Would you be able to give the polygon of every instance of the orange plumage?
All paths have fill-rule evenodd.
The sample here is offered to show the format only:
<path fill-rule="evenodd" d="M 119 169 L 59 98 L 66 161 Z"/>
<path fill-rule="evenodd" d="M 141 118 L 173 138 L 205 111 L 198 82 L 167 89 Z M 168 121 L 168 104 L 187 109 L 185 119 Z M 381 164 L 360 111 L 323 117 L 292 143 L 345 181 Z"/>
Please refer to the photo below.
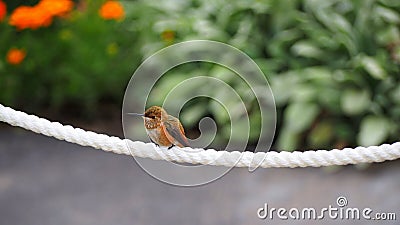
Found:
<path fill-rule="evenodd" d="M 184 129 L 182 125 L 178 119 L 170 115 L 162 108 L 158 106 L 153 106 L 148 108 L 143 115 L 144 120 L 144 124 L 147 133 L 152 142 L 157 145 L 171 148 L 173 146 L 184 147 L 190 146 L 186 137 Z"/>

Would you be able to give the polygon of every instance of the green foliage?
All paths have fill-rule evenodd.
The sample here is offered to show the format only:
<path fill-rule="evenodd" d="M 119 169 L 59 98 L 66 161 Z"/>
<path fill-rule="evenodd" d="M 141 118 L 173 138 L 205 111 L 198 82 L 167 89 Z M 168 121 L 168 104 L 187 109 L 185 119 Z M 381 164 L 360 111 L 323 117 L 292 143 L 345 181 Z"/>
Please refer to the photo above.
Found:
<path fill-rule="evenodd" d="M 178 5 L 171 11 L 158 14 L 152 23 L 156 28 L 176 31 L 176 42 L 189 39 L 209 39 L 221 41 L 234 45 L 249 54 L 259 65 L 270 81 L 278 108 L 278 136 L 276 144 L 278 148 L 289 150 L 304 147 L 325 148 L 361 145 L 375 145 L 398 138 L 400 117 L 398 103 L 399 84 L 400 42 L 400 4 L 395 1 L 322 1 L 307 0 L 301 1 L 286 0 L 262 2 L 256 1 L 215 1 L 211 2 L 197 1 Z M 212 68 L 195 68 L 196 72 L 176 73 L 179 77 L 189 77 L 201 73 L 221 79 L 228 83 L 244 97 L 246 91 L 243 84 L 218 66 Z M 198 116 L 212 114 L 221 127 L 229 127 L 229 122 L 223 109 L 214 107 L 215 103 L 209 100 L 208 111 L 198 111 L 195 107 L 188 113 Z M 250 117 L 258 115 L 256 110 L 251 112 Z M 253 124 L 259 123 L 259 118 L 253 118 Z M 256 140 L 258 135 L 251 135 L 251 140 Z M 384 118 L 385 122 L 381 119 L 367 120 L 367 118 Z M 210 88 L 210 93 L 219 91 Z M 251 131 L 257 133 L 258 127 Z M 247 101 L 256 101 L 250 97 Z M 158 9 L 163 6 L 152 6 Z"/>
<path fill-rule="evenodd" d="M 97 104 L 104 99 L 119 102 L 123 96 L 123 91 L 135 67 L 139 65 L 142 56 L 131 49 L 132 45 L 136 40 L 135 32 L 126 32 L 126 23 L 118 21 L 107 21 L 99 17 L 98 10 L 101 2 L 90 1 L 84 10 L 74 10 L 67 18 L 54 20 L 52 26 L 32 30 L 28 29 L 19 31 L 4 22 L 0 24 L 2 32 L 0 36 L 1 45 L 0 50 L 3 54 L 0 63 L 0 88 L 2 92 L 0 99 L 2 103 L 9 105 L 22 105 L 28 109 L 39 108 L 49 106 L 56 109 L 66 105 L 72 105 L 79 108 L 81 112 L 95 112 Z M 23 49 L 28 53 L 21 65 L 9 65 L 6 61 L 5 54 L 11 47 L 15 47 Z"/>
<path fill-rule="evenodd" d="M 375 145 L 398 139 L 400 131 L 400 68 L 400 2 L 396 0 L 276 0 L 266 1 L 250 0 L 228 1 L 224 0 L 210 1 L 193 0 L 139 1 L 123 1 L 127 17 L 122 21 L 106 21 L 98 17 L 98 5 L 91 0 L 87 11 L 75 11 L 71 19 L 61 20 L 49 27 L 33 31 L 17 31 L 3 22 L 1 26 L 0 43 L 0 52 L 5 52 L 12 46 L 25 48 L 29 57 L 19 67 L 7 65 L 3 57 L 0 61 L 0 102 L 7 104 L 49 105 L 57 107 L 69 102 L 76 102 L 90 110 L 106 97 L 120 102 L 126 82 L 141 61 L 161 48 L 180 41 L 198 39 L 210 39 L 230 44 L 244 51 L 257 62 L 271 84 L 277 106 L 278 120 L 276 147 L 287 150 L 299 148 L 325 148 L 362 145 Z M 175 68 L 157 83 L 149 104 L 161 104 L 170 88 L 186 78 L 205 75 L 221 79 L 233 87 L 244 100 L 250 114 L 250 141 L 256 141 L 259 135 L 260 118 L 254 97 L 249 95 L 247 85 L 227 69 L 204 63 Z M 182 119 L 186 126 L 195 126 L 200 118 L 206 115 L 214 116 L 219 127 L 226 128 L 230 126 L 226 113 L 220 105 L 210 99 L 200 99 L 182 111 Z M 198 84 L 214 95 L 224 96 L 217 90 L 205 83 Z M 218 138 L 224 140 L 229 136 L 229 132 L 220 132 Z M 189 89 L 182 92 L 183 96 L 193 90 Z"/>
<path fill-rule="evenodd" d="M 360 144 L 365 146 L 374 145 L 377 143 L 380 143 L 384 141 L 388 135 L 390 130 L 390 125 L 388 119 L 387 119 L 383 117 L 373 116 L 367 116 L 362 120 L 359 134 L 358 135 L 358 141 Z"/>
<path fill-rule="evenodd" d="M 176 42 L 191 39 L 211 39 L 231 44 L 243 50 L 257 62 L 270 81 L 278 108 L 278 135 L 276 144 L 278 148 L 289 150 L 303 147 L 324 148 L 363 145 L 375 145 L 388 141 L 396 140 L 400 131 L 399 96 L 400 30 L 400 4 L 396 1 L 344 1 L 332 0 L 323 2 L 314 0 L 295 1 L 291 0 L 261 2 L 257 1 L 240 1 L 230 2 L 222 1 L 194 1 L 190 4 L 186 2 L 164 10 L 166 6 L 144 3 L 145 5 L 161 12 L 156 16 L 150 17 L 154 28 L 161 30 L 173 30 L 176 34 Z M 160 85 L 174 79 L 174 75 L 181 78 L 204 74 L 224 80 L 237 90 L 240 96 L 246 96 L 245 85 L 218 66 L 211 68 L 206 67 L 194 68 L 190 71 L 172 73 L 169 79 L 165 79 Z M 223 109 L 215 107 L 215 102 L 208 101 L 207 111 L 195 109 L 186 109 L 197 118 L 211 113 L 221 127 L 229 127 L 229 122 Z M 250 112 L 253 124 L 259 124 L 257 109 Z M 256 141 L 259 132 L 257 127 L 252 130 L 251 140 Z M 161 44 L 150 43 L 144 49 L 158 48 Z M 256 101 L 250 96 L 245 103 Z M 160 95 L 158 101 L 162 101 L 164 96 Z M 210 88 L 210 93 L 219 91 Z M 198 122 L 193 118 L 192 124 Z"/>

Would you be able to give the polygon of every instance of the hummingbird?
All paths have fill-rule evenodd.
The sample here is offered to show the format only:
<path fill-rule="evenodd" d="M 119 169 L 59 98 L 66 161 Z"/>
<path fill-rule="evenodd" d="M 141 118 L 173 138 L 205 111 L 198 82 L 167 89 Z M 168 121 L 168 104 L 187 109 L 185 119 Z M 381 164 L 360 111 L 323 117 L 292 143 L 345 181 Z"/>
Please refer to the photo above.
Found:
<path fill-rule="evenodd" d="M 189 145 L 187 138 L 186 138 L 184 129 L 179 119 L 168 114 L 162 107 L 156 106 L 152 106 L 145 111 L 144 114 L 132 113 L 127 113 L 130 115 L 141 116 L 144 120 L 144 124 L 147 134 L 151 141 L 153 143 L 158 146 L 168 147 L 170 149 L 175 146 L 182 147 L 188 147 Z"/>

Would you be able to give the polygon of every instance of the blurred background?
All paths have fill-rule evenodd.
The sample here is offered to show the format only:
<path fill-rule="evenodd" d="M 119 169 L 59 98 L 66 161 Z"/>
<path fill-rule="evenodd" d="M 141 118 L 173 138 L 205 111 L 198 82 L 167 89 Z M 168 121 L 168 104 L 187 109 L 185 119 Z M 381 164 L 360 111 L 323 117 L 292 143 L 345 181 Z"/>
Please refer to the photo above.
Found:
<path fill-rule="evenodd" d="M 125 88 L 135 70 L 146 57 L 167 46 L 186 40 L 203 39 L 219 41 L 237 47 L 256 61 L 270 83 L 277 107 L 277 129 L 272 149 L 291 151 L 296 149 L 337 148 L 376 145 L 398 141 L 400 130 L 400 0 L 278 0 L 198 1 L 168 0 L 164 1 L 26 0 L 0 0 L 0 104 L 86 129 L 122 137 L 121 110 Z M 194 221 L 204 224 L 244 224 L 265 223 L 256 219 L 256 209 L 269 200 L 286 207 L 333 203 L 339 192 L 346 194 L 354 204 L 375 206 L 379 209 L 397 211 L 400 207 L 398 199 L 399 167 L 398 162 L 380 164 L 362 171 L 349 167 L 334 173 L 338 169 L 263 170 L 250 174 L 243 170 L 236 170 L 215 183 L 195 189 L 180 189 L 152 180 L 130 159 L 92 151 L 74 151 L 69 149 L 87 149 L 0 125 L 0 219 L 10 224 L 52 224 L 56 222 L 91 224 L 93 217 L 102 218 L 105 225 L 113 221 L 122 224 L 133 223 L 135 217 L 144 223 L 157 223 L 156 219 L 148 215 L 149 210 L 168 224 Z M 177 67 L 160 80 L 155 87 L 156 94 L 150 100 L 149 105 L 161 104 L 170 88 L 184 79 L 204 74 L 224 80 L 242 96 L 247 93 L 239 79 L 227 79 L 226 71 L 218 65 L 203 63 Z M 229 139 L 229 132 L 223 132 L 229 123 L 224 111 L 215 106 L 215 102 L 204 97 L 190 102 L 181 112 L 181 119 L 188 133 L 198 133 L 198 121 L 205 116 L 213 117 L 221 131 L 216 138 L 222 142 Z M 260 115 L 256 109 L 249 110 L 251 123 L 250 144 L 256 144 L 259 134 Z M 205 212 L 220 214 L 208 218 L 201 217 Z M 178 200 L 183 202 L 181 206 L 168 205 Z M 192 208 L 185 217 L 179 212 Z M 47 212 L 57 216 L 46 220 Z M 131 196 L 124 200 L 122 193 Z"/>
<path fill-rule="evenodd" d="M 72 118 L 83 121 L 112 120 L 119 126 L 123 95 L 127 84 L 134 71 L 145 58 L 166 46 L 186 40 L 205 39 L 220 41 L 237 47 L 255 60 L 269 81 L 274 94 L 277 107 L 277 131 L 274 148 L 285 150 L 313 148 L 339 148 L 361 145 L 376 145 L 397 140 L 400 129 L 400 88 L 399 84 L 400 44 L 400 4 L 397 0 L 363 1 L 314 1 L 310 0 L 256 1 L 190 1 L 120 1 L 107 4 L 103 1 L 18 1 L 5 1 L 1 2 L 0 67 L 0 103 L 19 109 L 56 119 Z M 217 65 L 203 63 L 181 66 L 169 72 L 155 87 L 157 94 L 151 97 L 149 104 L 160 104 L 173 86 L 182 80 L 202 74 L 222 79 L 233 87 L 240 95 L 247 91 L 239 79 L 225 79 L 226 70 Z M 202 97 L 182 110 L 181 118 L 187 130 L 195 130 L 199 120 L 206 115 L 213 117 L 220 129 L 230 125 L 223 109 L 214 106 L 215 102 Z M 256 142 L 259 134 L 260 115 L 256 110 L 249 110 L 253 128 L 249 140 Z M 219 132 L 217 138 L 228 139 L 230 132 Z M 143 99 L 148 96 L 136 96 Z"/>

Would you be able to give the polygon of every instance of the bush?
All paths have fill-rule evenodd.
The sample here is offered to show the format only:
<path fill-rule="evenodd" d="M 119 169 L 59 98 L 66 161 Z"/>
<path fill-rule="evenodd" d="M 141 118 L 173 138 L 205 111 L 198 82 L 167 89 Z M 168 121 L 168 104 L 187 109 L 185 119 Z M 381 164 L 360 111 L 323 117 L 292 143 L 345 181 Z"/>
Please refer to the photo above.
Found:
<path fill-rule="evenodd" d="M 0 67 L 0 87 L 2 91 L 0 101 L 5 104 L 12 105 L 23 105 L 25 109 L 30 108 L 35 109 L 49 106 L 57 109 L 64 105 L 72 104 L 76 107 L 80 107 L 82 111 L 94 111 L 98 103 L 103 99 L 119 102 L 123 95 L 123 90 L 135 67 L 140 63 L 141 56 L 130 49 L 135 44 L 137 35 L 133 32 L 126 32 L 126 26 L 122 20 L 104 19 L 99 14 L 100 4 L 95 1 L 87 1 L 87 5 L 79 5 L 62 15 L 53 18 L 51 25 L 39 24 L 37 28 L 30 28 L 22 29 L 17 26 L 11 26 L 5 22 L 0 23 L 2 31 L 0 38 L 2 43 L 0 50 L 5 53 L 12 48 L 22 49 L 26 54 L 25 59 L 16 66 L 6 61 L 6 57 L 2 57 Z M 29 19 L 34 22 L 42 18 Z M 44 11 L 47 9 L 34 9 Z M 10 15 L 9 22 L 13 16 Z"/>
<path fill-rule="evenodd" d="M 284 0 L 265 3 L 257 1 L 237 1 L 233 3 L 226 1 L 209 2 L 195 1 L 170 8 L 171 3 L 156 4 L 142 3 L 159 13 L 151 17 L 150 26 L 162 30 L 174 33 L 175 38 L 174 42 L 193 39 L 210 39 L 232 44 L 249 54 L 259 65 L 270 81 L 278 109 L 278 132 L 276 146 L 289 151 L 298 148 L 325 148 L 361 145 L 375 145 L 398 139 L 400 111 L 398 104 L 400 100 L 399 76 L 400 50 L 399 14 L 400 4 L 396 1 L 317 1 L 302 1 Z M 202 106 L 184 111 L 183 116 L 189 114 L 187 123 L 193 123 L 203 116 L 211 113 L 222 128 L 230 125 L 226 118 L 222 109 L 215 106 L 215 101 L 202 101 Z M 173 73 L 159 85 L 167 91 L 172 84 L 197 74 L 206 74 L 220 78 L 224 77 L 224 71 L 215 67 L 203 66 Z M 241 95 L 245 95 L 242 82 L 235 82 L 230 83 Z M 153 41 L 144 45 L 144 49 L 159 49 L 162 45 Z M 257 111 L 249 115 L 253 124 L 260 123 Z M 250 137 L 255 141 L 260 133 L 255 126 Z M 161 94 L 154 102 L 159 104 L 165 96 Z M 220 132 L 227 138 L 230 132 Z"/>

